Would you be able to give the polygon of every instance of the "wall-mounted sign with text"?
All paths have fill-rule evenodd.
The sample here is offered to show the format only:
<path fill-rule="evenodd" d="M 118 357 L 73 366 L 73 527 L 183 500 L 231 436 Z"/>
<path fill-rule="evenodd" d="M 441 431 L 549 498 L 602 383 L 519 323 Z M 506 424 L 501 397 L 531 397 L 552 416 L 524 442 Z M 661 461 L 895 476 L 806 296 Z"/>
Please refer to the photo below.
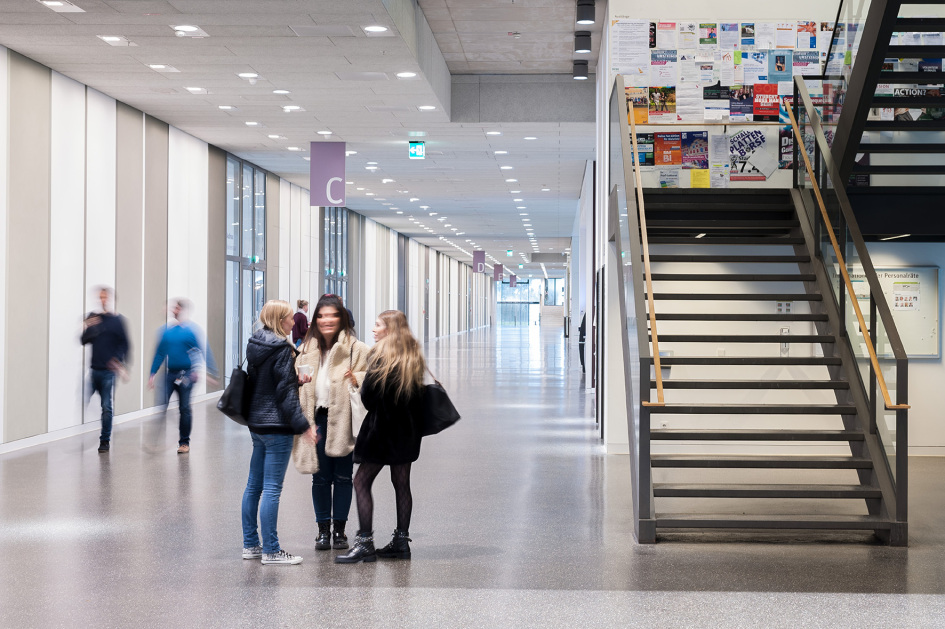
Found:
<path fill-rule="evenodd" d="M 408 157 L 411 159 L 425 159 L 425 145 L 423 141 L 409 141 L 408 148 Z"/>

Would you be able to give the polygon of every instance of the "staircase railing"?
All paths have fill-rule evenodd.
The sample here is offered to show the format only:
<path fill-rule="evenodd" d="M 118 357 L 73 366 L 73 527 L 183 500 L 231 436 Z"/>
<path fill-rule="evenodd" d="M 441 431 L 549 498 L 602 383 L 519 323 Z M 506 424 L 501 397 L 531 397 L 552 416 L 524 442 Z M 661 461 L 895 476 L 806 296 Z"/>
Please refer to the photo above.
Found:
<path fill-rule="evenodd" d="M 796 189 L 813 191 L 817 207 L 809 208 L 808 215 L 818 240 L 819 252 L 831 277 L 832 295 L 841 315 L 841 334 L 849 339 L 870 404 L 869 432 L 879 438 L 893 482 L 896 495 L 896 521 L 907 522 L 908 468 L 908 359 L 893 318 L 846 194 L 844 179 L 840 175 L 817 112 L 802 77 L 796 77 L 793 107 L 787 108 L 794 132 L 794 179 Z M 861 269 L 864 282 L 855 288 L 849 273 Z M 865 319 L 859 301 L 869 299 L 869 323 Z M 887 382 L 894 382 L 895 402 L 890 394 Z M 813 157 L 808 153 L 807 143 L 812 138 Z M 894 422 L 891 427 L 886 414 L 894 414 Z"/>
<path fill-rule="evenodd" d="M 634 165 L 638 158 L 635 134 L 631 134 L 632 109 L 628 109 L 623 75 L 617 75 L 610 101 L 610 215 L 611 239 L 615 259 L 619 264 L 618 300 L 620 307 L 627 403 L 635 532 L 639 542 L 655 542 L 655 511 L 651 471 L 650 426 L 651 367 L 655 370 L 659 394 L 658 401 L 651 404 L 662 404 L 662 387 L 648 251 L 641 234 L 645 234 L 645 216 L 643 210 L 642 182 Z M 644 300 L 639 298 L 646 292 L 650 301 L 650 327 Z M 653 335 L 653 350 L 650 344 L 650 331 Z"/>

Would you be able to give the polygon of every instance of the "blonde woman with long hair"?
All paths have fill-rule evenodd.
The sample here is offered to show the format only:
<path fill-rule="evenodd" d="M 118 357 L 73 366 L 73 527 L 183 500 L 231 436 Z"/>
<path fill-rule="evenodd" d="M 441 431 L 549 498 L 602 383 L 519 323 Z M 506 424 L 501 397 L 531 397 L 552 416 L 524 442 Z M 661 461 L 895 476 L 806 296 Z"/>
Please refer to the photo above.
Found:
<path fill-rule="evenodd" d="M 246 352 L 250 387 L 247 420 L 253 444 L 249 475 L 242 501 L 243 559 L 261 558 L 263 564 L 295 565 L 302 562 L 302 557 L 292 555 L 281 549 L 276 529 L 281 491 L 293 444 L 294 434 L 315 442 L 319 437 L 305 418 L 299 400 L 299 386 L 309 381 L 309 376 L 298 376 L 295 367 L 296 350 L 289 339 L 294 323 L 292 308 L 286 301 L 272 300 L 265 304 L 260 313 L 261 328 L 248 340 Z M 257 512 L 262 544 L 257 526 Z"/>
<path fill-rule="evenodd" d="M 367 368 L 361 387 L 361 394 L 367 413 L 356 441 L 353 459 L 360 465 L 354 479 L 360 528 L 350 553 L 336 557 L 336 563 L 374 562 L 377 557 L 407 559 L 411 556 L 408 537 L 412 506 L 410 483 L 411 464 L 418 459 L 421 445 L 423 414 L 423 382 L 426 365 L 419 343 L 411 333 L 404 312 L 389 310 L 379 314 L 373 330 L 376 343 L 368 355 Z M 390 466 L 391 480 L 395 491 L 397 524 L 391 543 L 376 550 L 373 542 L 373 497 L 370 489 L 384 465 Z"/>

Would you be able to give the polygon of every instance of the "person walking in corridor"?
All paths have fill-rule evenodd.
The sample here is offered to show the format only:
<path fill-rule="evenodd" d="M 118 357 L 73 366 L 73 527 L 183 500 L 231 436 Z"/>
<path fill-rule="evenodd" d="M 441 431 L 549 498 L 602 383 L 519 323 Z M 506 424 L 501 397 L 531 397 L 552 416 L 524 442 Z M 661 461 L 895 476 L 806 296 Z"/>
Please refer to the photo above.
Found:
<path fill-rule="evenodd" d="M 297 302 L 298 311 L 294 314 L 294 323 L 292 331 L 292 341 L 297 349 L 305 337 L 309 327 L 309 321 L 308 317 L 309 301 L 300 299 Z"/>
<path fill-rule="evenodd" d="M 298 434 L 311 441 L 318 440 L 318 435 L 305 418 L 299 400 L 299 386 L 310 381 L 308 375 L 298 376 L 295 367 L 296 350 L 288 339 L 294 324 L 293 312 L 287 301 L 273 300 L 266 303 L 260 313 L 261 328 L 248 341 L 246 353 L 250 390 L 247 419 L 253 445 L 249 474 L 242 500 L 243 559 L 261 558 L 262 564 L 293 565 L 302 563 L 302 557 L 292 555 L 281 548 L 277 532 L 277 519 L 282 488 L 292 449 L 294 435 Z"/>
<path fill-rule="evenodd" d="M 312 321 L 297 360 L 298 367 L 309 366 L 313 371 L 312 382 L 302 387 L 301 402 L 307 419 L 318 431 L 320 439 L 316 449 L 318 470 L 313 476 L 312 497 L 318 531 L 315 546 L 316 550 L 348 549 L 348 541 L 345 531 L 352 500 L 353 453 L 354 443 L 349 386 L 358 387 L 365 373 L 368 347 L 354 336 L 349 315 L 340 297 L 326 293 L 316 304 Z"/>
<path fill-rule="evenodd" d="M 161 394 L 161 401 L 166 409 L 172 393 L 177 392 L 179 401 L 179 437 L 178 454 L 185 454 L 190 452 L 190 436 L 192 428 L 192 413 L 190 401 L 193 388 L 199 378 L 198 364 L 205 361 L 208 378 L 216 378 L 216 366 L 212 354 L 207 347 L 202 333 L 197 326 L 188 320 L 187 316 L 190 305 L 185 299 L 174 299 L 172 310 L 174 321 L 165 325 L 162 329 L 151 368 L 148 387 L 153 389 L 156 375 L 166 359 L 167 364 L 165 386 Z"/>
<path fill-rule="evenodd" d="M 114 387 L 116 376 L 126 374 L 125 367 L 130 355 L 130 346 L 123 317 L 109 309 L 113 295 L 111 289 L 105 286 L 98 288 L 102 311 L 90 313 L 84 321 L 84 328 L 81 338 L 82 344 L 91 344 L 92 348 L 89 383 L 87 388 L 86 405 L 94 392 L 99 394 L 101 403 L 101 432 L 98 453 L 109 453 L 113 418 Z"/>
<path fill-rule="evenodd" d="M 373 332 L 376 343 L 369 353 L 367 370 L 361 388 L 361 396 L 367 412 L 355 445 L 354 458 L 360 465 L 354 481 L 359 519 L 359 528 L 354 545 L 348 553 L 335 558 L 336 563 L 374 562 L 377 557 L 407 559 L 411 557 L 409 528 L 412 511 L 412 495 L 410 487 L 411 464 L 419 458 L 424 415 L 423 400 L 423 381 L 426 367 L 420 344 L 411 333 L 404 312 L 389 310 L 378 315 Z M 395 493 L 397 524 L 391 543 L 375 551 L 373 539 L 373 497 L 371 491 L 374 480 L 386 464 L 389 468 Z"/>

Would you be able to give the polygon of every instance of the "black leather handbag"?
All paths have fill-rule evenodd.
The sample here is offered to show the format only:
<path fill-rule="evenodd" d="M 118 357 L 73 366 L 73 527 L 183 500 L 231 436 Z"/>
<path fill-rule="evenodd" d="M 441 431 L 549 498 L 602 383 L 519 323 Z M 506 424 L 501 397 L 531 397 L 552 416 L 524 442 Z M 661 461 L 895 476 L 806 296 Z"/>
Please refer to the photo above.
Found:
<path fill-rule="evenodd" d="M 460 415 L 451 401 L 446 391 L 440 383 L 434 377 L 434 382 L 424 386 L 424 415 L 422 435 L 427 436 L 436 434 L 453 425 L 460 419 Z"/>
<path fill-rule="evenodd" d="M 243 370 L 241 365 L 232 370 L 229 382 L 217 403 L 218 410 L 237 423 L 244 426 L 249 425 L 246 417 L 248 409 L 249 379 L 248 374 Z"/>

